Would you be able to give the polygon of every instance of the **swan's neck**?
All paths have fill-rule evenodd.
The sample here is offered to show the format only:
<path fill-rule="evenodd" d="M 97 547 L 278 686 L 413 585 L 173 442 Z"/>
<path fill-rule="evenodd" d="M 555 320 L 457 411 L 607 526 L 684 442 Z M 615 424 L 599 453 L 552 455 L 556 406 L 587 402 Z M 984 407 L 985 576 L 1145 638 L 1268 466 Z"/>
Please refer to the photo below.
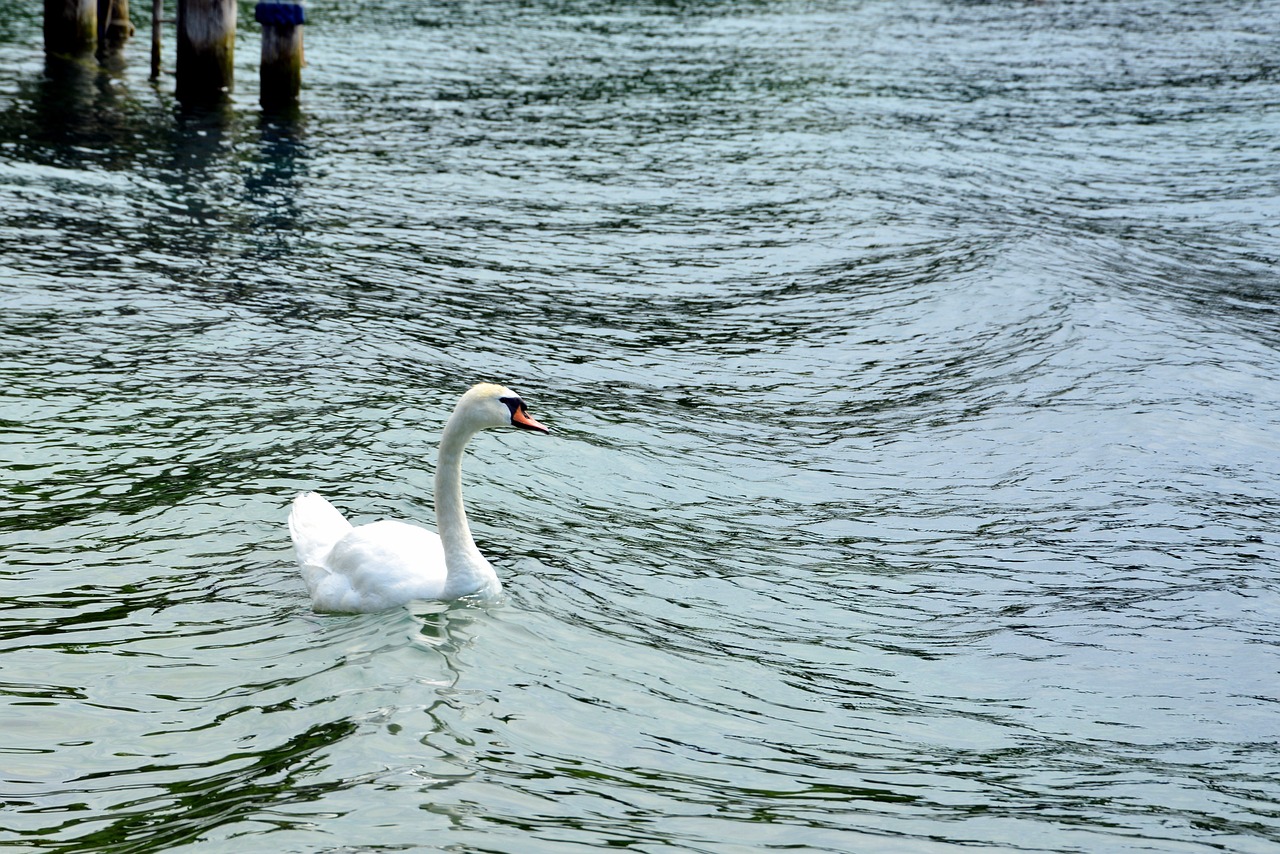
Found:
<path fill-rule="evenodd" d="M 461 494 L 461 467 L 464 448 L 475 432 L 455 418 L 451 418 L 446 425 L 441 441 L 435 477 L 435 505 L 438 531 L 444 548 L 447 575 L 444 597 L 450 599 L 476 592 L 495 592 L 501 587 L 494 569 L 478 550 L 469 528 Z"/>

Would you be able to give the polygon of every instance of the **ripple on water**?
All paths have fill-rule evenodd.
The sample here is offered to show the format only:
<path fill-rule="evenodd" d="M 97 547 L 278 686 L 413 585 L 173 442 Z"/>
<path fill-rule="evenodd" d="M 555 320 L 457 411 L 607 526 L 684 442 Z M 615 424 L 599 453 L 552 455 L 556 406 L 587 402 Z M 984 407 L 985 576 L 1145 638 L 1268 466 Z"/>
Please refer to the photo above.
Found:
<path fill-rule="evenodd" d="M 313 10 L 303 119 L 258 122 L 250 84 L 240 86 L 225 114 L 181 115 L 133 69 L 69 92 L 39 70 L 35 16 L 1 33 L 0 192 L 0 369 L 3 373 L 0 639 L 4 841 L 61 850 L 252 846 L 261 837 L 279 851 L 434 844 L 531 852 L 603 847 L 875 849 L 1260 850 L 1274 843 L 1277 502 L 1272 187 L 1257 170 L 1270 160 L 1274 14 L 1260 4 L 932 4 L 829 4 L 347 6 Z M 318 487 L 359 522 L 387 514 L 430 522 L 431 459 L 438 430 L 462 387 L 481 377 L 508 381 L 555 433 L 481 436 L 465 468 L 473 528 L 507 584 L 505 600 L 350 617 L 311 615 L 285 540 L 283 516 L 294 491 Z"/>

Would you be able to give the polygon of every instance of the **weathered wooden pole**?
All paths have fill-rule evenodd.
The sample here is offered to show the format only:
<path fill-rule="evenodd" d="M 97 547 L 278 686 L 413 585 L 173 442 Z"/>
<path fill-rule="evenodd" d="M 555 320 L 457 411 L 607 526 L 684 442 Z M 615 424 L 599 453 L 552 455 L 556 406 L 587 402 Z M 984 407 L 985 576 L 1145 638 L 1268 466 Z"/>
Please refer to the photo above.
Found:
<path fill-rule="evenodd" d="M 98 0 L 44 0 L 44 36 L 46 53 L 53 55 L 78 55 L 91 51 L 97 42 L 97 20 Z"/>
<path fill-rule="evenodd" d="M 154 81 L 159 78 L 161 65 L 161 28 L 163 13 L 163 0 L 153 0 L 152 9 L 151 34 L 151 56 L 150 79 Z"/>
<path fill-rule="evenodd" d="M 109 53 L 119 50 L 127 39 L 133 34 L 134 30 L 129 14 L 129 0 L 98 0 L 97 16 L 98 20 L 98 49 L 100 53 Z"/>
<path fill-rule="evenodd" d="M 302 2 L 259 2 L 255 8 L 255 18 L 263 27 L 260 72 L 260 105 L 267 110 L 286 108 L 296 105 L 301 87 L 301 69 L 304 61 L 303 28 L 305 21 L 305 10 Z"/>
<path fill-rule="evenodd" d="M 236 29 L 236 0 L 178 0 L 177 18 L 176 73 L 176 95 L 183 103 L 206 103 L 219 100 L 233 87 L 234 44 Z"/>

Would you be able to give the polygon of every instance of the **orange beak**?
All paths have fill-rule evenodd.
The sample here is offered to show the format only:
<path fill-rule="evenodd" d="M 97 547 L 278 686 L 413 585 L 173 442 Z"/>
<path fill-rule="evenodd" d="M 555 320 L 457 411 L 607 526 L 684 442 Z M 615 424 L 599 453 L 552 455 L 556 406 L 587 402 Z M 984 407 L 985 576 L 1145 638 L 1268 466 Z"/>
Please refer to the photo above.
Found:
<path fill-rule="evenodd" d="M 548 428 L 540 423 L 529 415 L 523 407 L 518 407 L 512 414 L 511 420 L 513 425 L 522 428 L 546 433 L 550 432 Z"/>

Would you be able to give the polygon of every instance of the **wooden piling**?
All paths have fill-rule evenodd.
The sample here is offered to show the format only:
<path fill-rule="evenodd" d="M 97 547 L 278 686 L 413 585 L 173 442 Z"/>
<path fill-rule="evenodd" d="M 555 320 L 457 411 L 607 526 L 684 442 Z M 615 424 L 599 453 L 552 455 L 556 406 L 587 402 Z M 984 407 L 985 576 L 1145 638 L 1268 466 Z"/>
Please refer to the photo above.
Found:
<path fill-rule="evenodd" d="M 151 55 L 150 78 L 153 82 L 159 78 L 161 65 L 161 27 L 163 16 L 163 0 L 153 0 L 151 27 Z"/>
<path fill-rule="evenodd" d="M 260 105 L 267 110 L 285 109 L 296 105 L 301 89 L 301 70 L 304 59 L 303 41 L 304 7 L 300 2 L 259 2 L 255 8 L 255 18 L 263 27 L 260 72 Z"/>
<path fill-rule="evenodd" d="M 44 0 L 44 37 L 46 54 L 75 56 L 89 52 L 95 47 L 97 40 L 98 20 L 97 16 L 98 0 Z"/>
<path fill-rule="evenodd" d="M 129 13 L 129 0 L 97 0 L 98 4 L 97 14 L 98 28 L 98 51 L 103 54 L 118 51 L 129 37 L 133 35 L 134 30 Z"/>
<path fill-rule="evenodd" d="M 176 62 L 176 96 L 185 104 L 220 101 L 233 86 L 234 43 L 236 28 L 236 0 L 178 0 Z"/>

